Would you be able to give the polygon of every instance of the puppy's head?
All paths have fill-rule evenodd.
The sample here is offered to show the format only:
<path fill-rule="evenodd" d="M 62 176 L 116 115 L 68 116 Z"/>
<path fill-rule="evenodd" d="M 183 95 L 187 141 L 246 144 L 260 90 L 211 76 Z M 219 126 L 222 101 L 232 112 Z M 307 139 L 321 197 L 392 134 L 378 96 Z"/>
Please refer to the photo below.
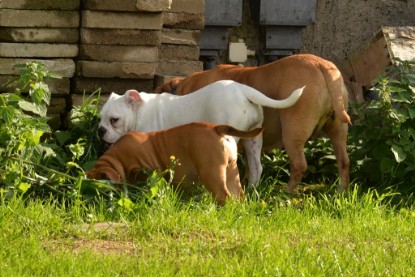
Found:
<path fill-rule="evenodd" d="M 113 168 L 108 166 L 105 166 L 103 167 L 94 168 L 86 172 L 86 175 L 88 179 L 102 180 L 110 180 L 114 182 L 118 183 L 122 182 L 120 174 Z"/>
<path fill-rule="evenodd" d="M 111 144 L 118 140 L 122 135 L 132 130 L 134 125 L 135 117 L 135 112 L 140 102 L 142 101 L 139 93 L 135 90 L 128 90 L 123 96 L 113 93 L 101 109 L 99 117 L 100 122 L 98 128 L 98 135 L 101 140 L 108 144 Z"/>

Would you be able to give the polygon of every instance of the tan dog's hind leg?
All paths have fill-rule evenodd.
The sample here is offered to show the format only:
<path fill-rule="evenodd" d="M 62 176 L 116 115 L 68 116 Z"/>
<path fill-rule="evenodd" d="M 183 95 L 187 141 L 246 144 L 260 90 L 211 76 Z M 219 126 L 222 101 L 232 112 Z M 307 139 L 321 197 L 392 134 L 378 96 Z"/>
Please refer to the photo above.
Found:
<path fill-rule="evenodd" d="M 229 163 L 226 170 L 226 185 L 228 190 L 233 197 L 237 199 L 242 199 L 244 196 L 240 181 L 239 173 L 236 160 L 232 159 Z"/>
<path fill-rule="evenodd" d="M 221 205 L 225 205 L 226 199 L 232 194 L 228 190 L 226 184 L 226 165 L 222 164 L 216 164 L 212 166 L 216 161 L 212 161 L 212 164 L 207 168 L 199 168 L 198 172 L 200 177 L 201 182 L 203 183 L 206 188 L 212 195 L 216 202 Z"/>
<path fill-rule="evenodd" d="M 336 158 L 338 169 L 339 175 L 341 179 L 338 188 L 339 192 L 342 192 L 348 188 L 349 182 L 349 170 L 350 162 L 346 148 L 347 140 L 347 124 L 343 123 L 338 120 L 334 120 L 329 122 L 328 122 L 324 128 L 325 133 L 331 140 Z"/>
<path fill-rule="evenodd" d="M 301 141 L 292 141 L 288 144 L 285 144 L 285 148 L 290 161 L 290 178 L 288 184 L 287 192 L 292 194 L 297 192 L 298 186 L 304 174 L 307 169 L 307 162 L 305 158 L 304 151 L 304 146 L 305 142 Z"/>

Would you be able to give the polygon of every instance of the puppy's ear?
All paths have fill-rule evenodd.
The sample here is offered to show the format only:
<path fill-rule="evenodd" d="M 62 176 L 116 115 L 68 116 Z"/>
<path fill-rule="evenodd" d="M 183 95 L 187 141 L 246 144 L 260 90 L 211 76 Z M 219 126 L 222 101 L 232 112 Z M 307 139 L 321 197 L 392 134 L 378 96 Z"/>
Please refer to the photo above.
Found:
<path fill-rule="evenodd" d="M 142 100 L 138 91 L 134 90 L 129 90 L 125 93 L 127 104 L 132 105 L 134 107 L 136 107 Z"/>

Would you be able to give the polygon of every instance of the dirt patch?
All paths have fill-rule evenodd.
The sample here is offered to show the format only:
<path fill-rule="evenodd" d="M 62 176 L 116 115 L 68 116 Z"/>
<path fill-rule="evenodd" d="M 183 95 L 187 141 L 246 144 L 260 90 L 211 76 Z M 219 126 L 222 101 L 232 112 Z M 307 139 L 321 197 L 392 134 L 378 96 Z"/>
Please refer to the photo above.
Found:
<path fill-rule="evenodd" d="M 83 224 L 75 227 L 77 231 L 75 238 L 61 239 L 55 239 L 49 240 L 44 243 L 44 248 L 51 252 L 56 252 L 60 251 L 77 253 L 85 251 L 90 251 L 104 255 L 121 254 L 128 254 L 135 253 L 137 247 L 130 238 L 128 238 L 127 229 L 128 231 L 128 225 L 123 223 L 109 222 L 99 222 L 101 223 L 87 224 Z"/>
<path fill-rule="evenodd" d="M 54 252 L 68 252 L 79 253 L 85 251 L 91 251 L 94 253 L 105 255 L 122 254 L 132 254 L 136 252 L 136 247 L 132 241 L 119 241 L 100 239 L 74 239 L 72 240 L 50 240 L 44 243 L 44 247 L 47 251 Z"/>

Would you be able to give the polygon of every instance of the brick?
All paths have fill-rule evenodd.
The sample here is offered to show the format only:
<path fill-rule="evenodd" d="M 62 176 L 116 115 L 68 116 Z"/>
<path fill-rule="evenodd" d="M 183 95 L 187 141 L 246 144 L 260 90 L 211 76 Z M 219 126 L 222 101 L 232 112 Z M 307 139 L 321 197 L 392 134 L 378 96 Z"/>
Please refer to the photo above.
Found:
<path fill-rule="evenodd" d="M 196 71 L 202 71 L 203 69 L 203 62 L 197 61 L 192 61 L 170 60 L 160 60 L 160 62 L 159 66 L 156 71 L 157 76 L 158 75 L 173 75 L 182 76 L 187 75 Z"/>
<path fill-rule="evenodd" d="M 199 45 L 200 39 L 200 31 L 198 30 L 175 29 L 162 29 L 161 34 L 161 43 L 170 44 L 191 45 Z"/>
<path fill-rule="evenodd" d="M 79 33 L 78 29 L 50 28 L 52 29 L 42 28 L 0 28 L 0 41 L 5 42 L 17 42 L 46 43 L 62 43 L 77 44 L 79 37 Z"/>
<path fill-rule="evenodd" d="M 172 0 L 171 8 L 169 12 L 178 13 L 187 13 L 191 14 L 204 15 L 205 9 L 205 7 L 204 0 Z"/>
<path fill-rule="evenodd" d="M 80 45 L 80 53 L 79 58 L 83 60 L 107 61 L 128 62 L 157 62 L 159 53 L 158 47 L 154 46 L 153 47 L 143 46 L 123 46 L 101 45 Z"/>
<path fill-rule="evenodd" d="M 153 30 L 115 29 L 93 29 L 81 28 L 80 35 L 80 39 L 81 43 L 88 44 L 111 45 L 128 45 L 155 46 L 160 44 L 161 30 Z"/>
<path fill-rule="evenodd" d="M 47 113 L 50 114 L 58 114 L 66 112 L 66 106 L 67 106 L 66 102 L 66 98 L 58 97 L 52 97 L 50 103 L 50 104 L 48 107 Z"/>
<path fill-rule="evenodd" d="M 146 63 L 124 62 L 108 62 L 86 61 L 77 61 L 77 70 L 78 76 L 87 77 L 117 78 L 129 78 L 152 79 L 154 76 L 155 70 L 157 67 L 158 63 Z"/>
<path fill-rule="evenodd" d="M 44 80 L 46 84 L 47 84 L 52 95 L 66 95 L 70 93 L 70 80 L 67 78 L 58 79 L 52 78 L 48 78 Z M 0 92 L 8 92 L 13 91 L 17 88 L 22 89 L 22 85 L 20 84 L 14 84 L 11 86 L 7 87 L 5 86 L 9 81 L 16 80 L 18 76 L 6 75 L 0 75 Z M 27 88 L 26 90 L 23 90 L 23 92 L 28 92 Z"/>
<path fill-rule="evenodd" d="M 74 93 L 82 94 L 83 93 L 90 93 L 94 92 L 99 89 L 101 90 L 101 94 L 109 94 L 112 92 L 116 92 L 121 94 L 130 89 L 135 89 L 140 91 L 151 92 L 153 88 L 153 80 L 149 79 L 132 79 L 110 78 L 86 78 L 76 77 L 73 81 Z"/>
<path fill-rule="evenodd" d="M 172 0 L 136 0 L 136 6 L 138 10 L 151 12 L 166 11 L 170 10 L 171 8 L 171 6 Z"/>
<path fill-rule="evenodd" d="M 137 11 L 156 12 L 160 12 L 170 10 L 171 0 L 125 0 L 121 1 L 107 0 L 85 0 L 84 2 L 83 9 L 88 10 L 121 11 L 127 11 L 132 12 Z"/>
<path fill-rule="evenodd" d="M 2 0 L 0 3 L 0 8 L 9 9 L 32 10 L 78 10 L 80 6 L 80 0 L 67 0 L 63 1 L 49 0 L 40 0 L 42 1 L 36 0 Z"/>
<path fill-rule="evenodd" d="M 154 30 L 161 29 L 163 20 L 161 13 L 139 13 L 117 12 L 86 11 L 82 11 L 82 21 L 81 26 L 85 28 L 98 28 L 121 29 L 137 29 Z"/>
<path fill-rule="evenodd" d="M 196 29 L 200 30 L 204 28 L 204 15 L 194 14 L 178 13 L 174 13 L 166 12 L 164 13 L 163 14 L 163 26 L 167 28 L 175 28 L 192 29 Z"/>
<path fill-rule="evenodd" d="M 0 58 L 0 75 L 19 75 L 19 71 L 15 66 L 19 64 L 24 64 L 31 61 L 37 61 L 42 63 L 46 66 L 49 71 L 53 72 L 58 75 L 65 78 L 70 78 L 74 76 L 75 70 L 75 62 L 71 59 L 56 59 L 52 60 L 34 59 L 9 58 L 8 58 Z"/>
<path fill-rule="evenodd" d="M 179 60 L 191 60 L 195 61 L 199 60 L 199 53 L 200 55 L 199 47 L 197 46 L 179 45 L 175 45 L 163 44 L 160 48 L 160 58 L 162 59 Z"/>
<path fill-rule="evenodd" d="M 77 57 L 78 55 L 78 44 L 57 44 L 35 43 L 0 43 L 0 57 L 23 57 L 46 58 L 54 58 Z"/>
<path fill-rule="evenodd" d="M 0 26 L 5 27 L 34 27 L 57 28 L 78 28 L 80 19 L 79 12 L 77 11 L 55 11 L 33 10 L 20 10 L 4 9 L 0 11 Z"/>
<path fill-rule="evenodd" d="M 48 120 L 47 122 L 51 129 L 53 130 L 57 130 L 61 128 L 62 127 L 62 123 L 61 114 L 48 114 L 49 119 Z"/>

